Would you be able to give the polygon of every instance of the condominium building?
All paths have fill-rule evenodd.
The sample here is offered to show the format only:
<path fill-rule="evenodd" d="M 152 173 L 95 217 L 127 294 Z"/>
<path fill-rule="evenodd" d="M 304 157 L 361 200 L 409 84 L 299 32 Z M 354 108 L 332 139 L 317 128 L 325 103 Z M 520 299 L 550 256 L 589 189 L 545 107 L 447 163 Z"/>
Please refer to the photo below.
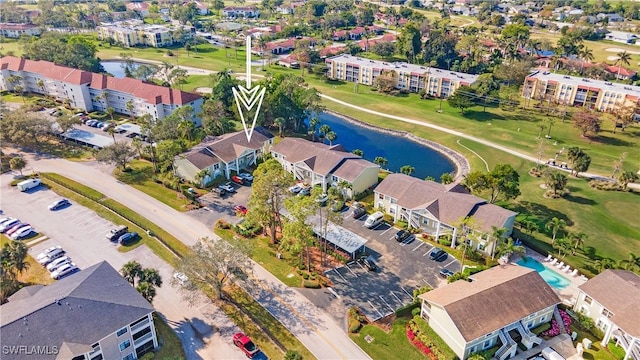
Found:
<path fill-rule="evenodd" d="M 22 36 L 36 36 L 41 34 L 41 30 L 37 25 L 29 24 L 2 23 L 0 24 L 0 35 L 4 37 L 11 38 L 18 38 Z"/>
<path fill-rule="evenodd" d="M 92 360 L 113 359 L 132 360 L 140 358 L 158 347 L 158 340 L 153 318 L 154 307 L 146 300 L 112 267 L 104 261 L 49 285 L 32 285 L 23 288 L 10 297 L 8 302 L 0 307 L 0 335 L 3 347 L 2 360 L 24 359 L 29 358 L 43 360 L 65 359 L 80 360 Z"/>
<path fill-rule="evenodd" d="M 120 22 L 99 26 L 97 27 L 98 37 L 103 40 L 111 38 L 116 42 L 123 44 L 126 47 L 140 46 L 163 47 L 167 47 L 182 41 L 186 38 L 193 36 L 195 29 L 178 26 L 150 25 L 143 25 L 135 23 Z M 180 35 L 176 34 L 180 31 Z"/>
<path fill-rule="evenodd" d="M 635 86 L 617 83 L 547 72 L 536 71 L 527 77 L 523 87 L 522 96 L 527 99 L 549 101 L 570 106 L 581 106 L 602 111 L 613 111 L 625 106 L 634 106 L 640 114 L 640 86 Z"/>
<path fill-rule="evenodd" d="M 46 61 L 36 61 L 10 56 L 0 58 L 0 90 L 13 90 L 16 86 L 20 85 L 24 91 L 52 97 L 59 101 L 68 102 L 70 106 L 87 111 L 104 111 L 109 107 L 114 108 L 116 112 L 129 115 L 138 116 L 149 114 L 155 119 L 161 119 L 170 114 L 176 109 L 182 106 L 191 105 L 196 115 L 202 111 L 203 98 L 199 95 L 148 83 L 133 78 L 116 78 L 102 74 L 89 72 L 62 66 Z M 199 119 L 193 117 L 194 124 L 199 125 Z"/>
<path fill-rule="evenodd" d="M 459 87 L 464 85 L 469 86 L 477 80 L 477 75 L 462 73 L 402 62 L 386 62 L 367 59 L 346 54 L 342 54 L 325 60 L 328 67 L 327 76 L 332 79 L 347 81 L 373 86 L 377 77 L 384 73 L 392 73 L 396 81 L 396 88 L 413 92 L 419 92 L 425 89 L 429 95 L 439 97 L 448 97 Z"/>

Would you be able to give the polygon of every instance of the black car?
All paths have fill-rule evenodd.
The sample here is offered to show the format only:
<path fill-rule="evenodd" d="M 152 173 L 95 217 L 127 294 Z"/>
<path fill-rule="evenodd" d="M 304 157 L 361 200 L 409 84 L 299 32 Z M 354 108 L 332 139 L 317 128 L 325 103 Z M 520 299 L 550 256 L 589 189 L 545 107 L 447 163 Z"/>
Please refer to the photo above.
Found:
<path fill-rule="evenodd" d="M 119 245 L 128 245 L 128 244 L 133 242 L 139 238 L 139 235 L 135 232 L 128 232 L 120 237 L 117 241 L 121 244 Z"/>
<path fill-rule="evenodd" d="M 448 258 L 448 253 L 445 251 L 439 248 L 436 248 L 430 253 L 429 258 L 432 260 L 439 261 L 439 262 L 443 261 Z"/>
<path fill-rule="evenodd" d="M 395 234 L 395 237 L 394 237 L 397 242 L 403 242 L 409 240 L 412 236 L 412 234 L 407 230 L 402 229 Z"/>
<path fill-rule="evenodd" d="M 454 272 L 448 269 L 444 268 L 442 269 L 441 269 L 439 273 L 441 277 L 448 278 L 453 275 L 454 275 Z"/>
<path fill-rule="evenodd" d="M 376 271 L 378 268 L 372 256 L 368 255 L 362 255 L 358 260 L 358 262 L 370 271 Z"/>
<path fill-rule="evenodd" d="M 361 217 L 366 214 L 366 210 L 364 208 L 360 207 L 353 209 L 353 215 L 352 215 L 354 219 L 357 219 Z"/>

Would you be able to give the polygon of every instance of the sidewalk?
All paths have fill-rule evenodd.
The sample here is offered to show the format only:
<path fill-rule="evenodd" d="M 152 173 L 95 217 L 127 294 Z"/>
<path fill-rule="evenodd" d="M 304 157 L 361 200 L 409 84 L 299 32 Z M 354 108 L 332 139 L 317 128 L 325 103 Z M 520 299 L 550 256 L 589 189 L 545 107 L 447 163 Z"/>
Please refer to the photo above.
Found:
<path fill-rule="evenodd" d="M 354 343 L 339 325 L 327 314 L 318 308 L 297 291 L 285 285 L 258 264 L 254 263 L 253 276 L 247 287 L 253 297 L 282 323 L 319 359 L 369 359 L 368 355 Z M 183 213 L 178 212 L 155 199 L 113 178 L 105 167 L 96 163 L 80 163 L 59 159 L 34 156 L 32 153 L 26 155 L 30 167 L 39 172 L 55 172 L 91 187 L 126 206 L 157 224 L 189 246 L 195 244 L 200 237 L 219 238 L 203 224 Z"/>

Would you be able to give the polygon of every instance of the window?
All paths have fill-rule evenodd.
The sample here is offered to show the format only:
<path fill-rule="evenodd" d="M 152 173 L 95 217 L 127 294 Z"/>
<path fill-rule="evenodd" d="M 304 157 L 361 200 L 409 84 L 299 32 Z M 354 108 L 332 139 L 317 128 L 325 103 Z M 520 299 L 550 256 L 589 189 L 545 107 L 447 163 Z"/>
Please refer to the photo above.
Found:
<path fill-rule="evenodd" d="M 601 312 L 605 317 L 610 318 L 613 316 L 613 313 L 604 308 L 603 308 Z"/>
<path fill-rule="evenodd" d="M 120 351 L 122 351 L 126 349 L 131 346 L 131 342 L 130 339 L 126 339 L 126 340 L 119 344 Z"/>
<path fill-rule="evenodd" d="M 491 340 L 488 340 L 483 343 L 482 348 L 483 350 L 488 348 L 490 347 L 492 342 Z"/>
<path fill-rule="evenodd" d="M 133 335 L 133 337 L 134 341 L 138 339 L 151 332 L 151 328 L 149 327 L 148 327 L 143 330 L 140 331 Z"/>
<path fill-rule="evenodd" d="M 584 302 L 587 304 L 591 305 L 592 303 L 592 298 L 586 295 L 585 294 Z"/>
<path fill-rule="evenodd" d="M 138 320 L 133 323 L 130 324 L 130 327 L 134 327 L 139 324 L 143 322 L 148 321 L 148 316 L 144 316 L 144 317 Z"/>
<path fill-rule="evenodd" d="M 540 323 L 544 323 L 546 320 L 546 316 L 542 316 L 540 319 Z"/>
<path fill-rule="evenodd" d="M 128 329 L 126 328 L 127 327 L 123 328 L 119 330 L 118 329 L 117 335 L 118 337 L 123 335 L 123 334 L 127 333 Z"/>
<path fill-rule="evenodd" d="M 127 356 L 123 357 L 123 360 L 134 360 L 135 358 L 133 353 L 129 353 Z"/>

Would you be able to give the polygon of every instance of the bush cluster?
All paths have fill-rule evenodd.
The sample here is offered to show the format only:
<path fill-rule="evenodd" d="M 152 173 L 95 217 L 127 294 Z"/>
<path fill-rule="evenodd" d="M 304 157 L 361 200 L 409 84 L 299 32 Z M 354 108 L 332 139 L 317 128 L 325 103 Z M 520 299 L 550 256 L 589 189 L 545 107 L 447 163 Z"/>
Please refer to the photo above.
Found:
<path fill-rule="evenodd" d="M 357 307 L 351 307 L 348 312 L 348 316 L 349 332 L 352 333 L 358 333 L 361 328 L 364 323 L 365 325 L 367 321 L 366 318 L 360 311 Z"/>
<path fill-rule="evenodd" d="M 629 191 L 629 189 L 624 187 L 624 185 L 620 183 L 616 182 L 600 180 L 591 180 L 588 184 L 593 188 L 598 190 L 609 191 Z"/>
<path fill-rule="evenodd" d="M 428 347 L 431 353 L 429 357 L 435 360 L 452 360 L 457 359 L 456 355 L 450 348 L 429 326 L 420 316 L 414 316 L 414 318 L 410 321 L 408 326 L 415 336 L 415 337 L 419 339 L 421 343 Z"/>

